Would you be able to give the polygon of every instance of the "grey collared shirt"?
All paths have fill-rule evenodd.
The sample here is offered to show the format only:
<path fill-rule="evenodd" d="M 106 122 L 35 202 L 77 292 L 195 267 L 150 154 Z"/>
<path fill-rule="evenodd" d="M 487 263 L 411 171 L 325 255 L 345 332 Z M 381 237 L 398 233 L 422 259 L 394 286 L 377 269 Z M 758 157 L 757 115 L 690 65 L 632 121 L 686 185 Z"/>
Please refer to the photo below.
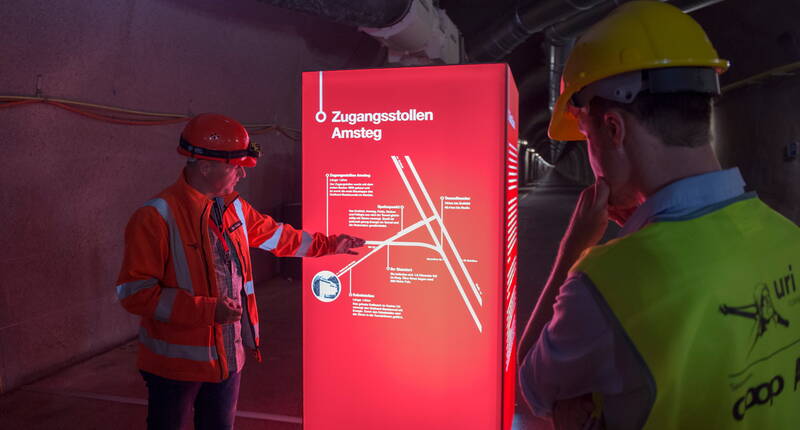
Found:
<path fill-rule="evenodd" d="M 213 226 L 209 225 L 208 233 L 211 244 L 217 284 L 220 296 L 231 297 L 239 306 L 244 306 L 241 294 L 243 283 L 242 267 L 233 245 L 227 233 L 223 233 L 230 252 L 230 266 L 226 260 L 226 252 L 221 242 L 213 231 Z M 245 361 L 245 356 L 241 334 L 241 321 L 223 325 L 223 339 L 229 372 L 241 371 Z"/>

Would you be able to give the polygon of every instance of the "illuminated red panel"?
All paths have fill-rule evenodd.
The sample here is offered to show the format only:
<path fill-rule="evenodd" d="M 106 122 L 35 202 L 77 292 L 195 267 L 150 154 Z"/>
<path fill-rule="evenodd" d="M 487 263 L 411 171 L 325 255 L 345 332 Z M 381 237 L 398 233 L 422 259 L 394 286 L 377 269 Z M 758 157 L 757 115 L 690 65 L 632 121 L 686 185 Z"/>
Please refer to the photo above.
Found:
<path fill-rule="evenodd" d="M 304 429 L 510 429 L 514 401 L 513 334 L 516 275 L 516 189 L 517 93 L 507 65 L 476 65 L 314 72 L 303 73 L 303 229 L 348 234 L 364 237 L 369 243 L 358 256 L 342 255 L 304 261 L 303 280 Z"/>

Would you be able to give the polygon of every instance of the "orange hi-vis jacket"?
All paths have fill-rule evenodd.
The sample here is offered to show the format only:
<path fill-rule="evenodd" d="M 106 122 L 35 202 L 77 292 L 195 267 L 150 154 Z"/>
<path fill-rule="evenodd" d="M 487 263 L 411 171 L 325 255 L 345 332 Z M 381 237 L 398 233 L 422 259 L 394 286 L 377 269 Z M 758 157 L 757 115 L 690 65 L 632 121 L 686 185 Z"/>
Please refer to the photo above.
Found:
<path fill-rule="evenodd" d="M 189 381 L 218 382 L 229 376 L 221 324 L 214 323 L 215 309 L 219 295 L 210 240 L 208 234 L 212 201 L 188 184 L 182 174 L 177 182 L 146 203 L 134 213 L 126 228 L 124 258 L 116 289 L 118 298 L 127 311 L 141 316 L 138 363 L 139 369 L 170 379 Z M 223 224 L 241 264 L 244 288 L 243 299 L 242 338 L 245 347 L 258 351 L 259 340 L 258 319 L 249 248 L 260 248 L 279 256 L 314 257 L 333 253 L 336 238 L 319 233 L 311 234 L 294 229 L 254 210 L 248 203 L 234 193 L 224 198 L 225 206 Z"/>

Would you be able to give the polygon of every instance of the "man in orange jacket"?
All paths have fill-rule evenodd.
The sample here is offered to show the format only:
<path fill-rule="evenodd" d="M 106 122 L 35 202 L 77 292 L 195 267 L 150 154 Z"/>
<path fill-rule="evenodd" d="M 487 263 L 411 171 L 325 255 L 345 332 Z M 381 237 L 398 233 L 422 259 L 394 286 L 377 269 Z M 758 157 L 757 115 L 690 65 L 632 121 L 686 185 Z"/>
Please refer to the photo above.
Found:
<path fill-rule="evenodd" d="M 259 248 L 279 256 L 312 257 L 343 253 L 356 254 L 350 249 L 365 245 L 363 240 L 346 235 L 308 234 L 256 211 L 233 190 L 245 174 L 245 167 L 255 167 L 259 151 L 250 141 L 247 131 L 236 121 L 218 114 L 201 114 L 191 120 L 181 134 L 178 152 L 190 158 L 177 182 L 146 203 L 133 214 L 125 231 L 125 254 L 116 289 L 118 298 L 125 309 L 141 317 L 138 364 L 148 389 L 148 429 L 180 429 L 190 420 L 193 407 L 195 429 L 231 429 L 233 425 L 245 347 L 254 351 L 260 360 L 258 319 L 249 248 Z"/>

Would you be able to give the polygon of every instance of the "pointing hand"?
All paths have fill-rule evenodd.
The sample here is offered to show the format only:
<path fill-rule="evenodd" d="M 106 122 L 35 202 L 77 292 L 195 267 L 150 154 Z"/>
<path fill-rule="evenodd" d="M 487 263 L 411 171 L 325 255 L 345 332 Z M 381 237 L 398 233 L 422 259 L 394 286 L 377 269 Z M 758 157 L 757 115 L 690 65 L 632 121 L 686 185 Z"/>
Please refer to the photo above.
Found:
<path fill-rule="evenodd" d="M 355 248 L 364 246 L 365 240 L 360 238 L 354 237 L 345 234 L 341 234 L 336 236 L 336 243 L 335 254 L 346 254 L 357 255 L 358 253 L 350 249 Z"/>

